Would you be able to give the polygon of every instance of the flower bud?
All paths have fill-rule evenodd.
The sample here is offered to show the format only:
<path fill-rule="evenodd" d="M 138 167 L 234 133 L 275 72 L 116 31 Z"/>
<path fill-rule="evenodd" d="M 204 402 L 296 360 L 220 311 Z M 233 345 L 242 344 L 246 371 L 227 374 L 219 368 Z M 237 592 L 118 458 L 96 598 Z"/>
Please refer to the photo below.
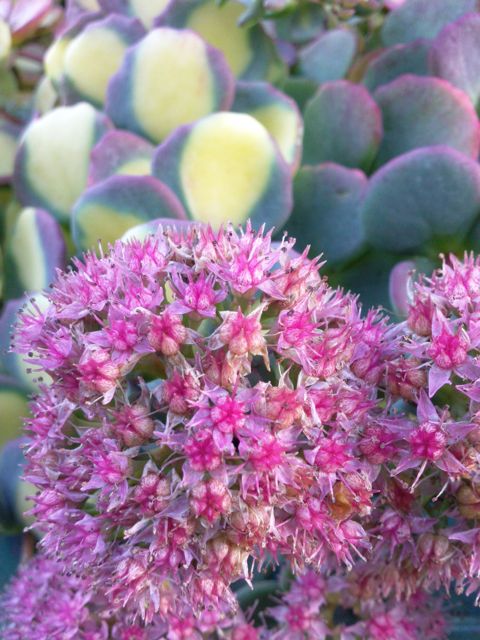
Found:
<path fill-rule="evenodd" d="M 480 494 L 477 489 L 477 485 L 473 484 L 472 485 L 463 483 L 458 490 L 456 494 L 456 499 L 460 514 L 464 517 L 470 519 L 476 519 L 480 518 Z"/>

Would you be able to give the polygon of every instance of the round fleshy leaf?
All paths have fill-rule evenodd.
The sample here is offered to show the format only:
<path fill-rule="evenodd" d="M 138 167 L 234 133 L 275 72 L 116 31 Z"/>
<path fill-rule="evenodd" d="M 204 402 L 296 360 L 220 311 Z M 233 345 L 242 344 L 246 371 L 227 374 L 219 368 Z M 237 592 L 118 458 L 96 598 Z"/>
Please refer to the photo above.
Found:
<path fill-rule="evenodd" d="M 127 48 L 142 38 L 145 32 L 140 23 L 136 20 L 117 15 L 112 15 L 102 20 L 97 21 L 90 24 L 71 40 L 65 51 L 63 59 L 63 71 L 64 89 L 68 102 L 76 102 L 80 100 L 87 100 L 97 106 L 102 106 L 105 101 L 108 83 L 111 77 L 117 72 L 120 67 Z"/>
<path fill-rule="evenodd" d="M 170 189 L 151 176 L 113 176 L 93 186 L 84 193 L 75 205 L 72 217 L 72 236 L 78 250 L 93 249 L 100 239 L 105 246 L 122 236 L 130 228 L 144 222 L 160 217 L 167 217 L 181 219 L 187 216 L 177 198 Z"/>
<path fill-rule="evenodd" d="M 147 237 L 156 233 L 157 230 L 160 225 L 165 228 L 173 228 L 180 231 L 187 230 L 193 226 L 197 226 L 202 223 L 195 222 L 191 220 L 176 220 L 169 218 L 158 218 L 149 222 L 141 224 L 131 228 L 125 232 L 121 238 L 122 241 L 127 241 L 135 239 L 142 241 Z"/>
<path fill-rule="evenodd" d="M 17 297 L 23 295 L 25 291 L 43 290 L 55 279 L 57 268 L 64 268 L 66 260 L 66 247 L 62 231 L 58 222 L 47 212 L 40 209 L 26 208 L 20 214 L 14 226 L 8 241 L 5 263 L 5 289 L 8 297 Z"/>
<path fill-rule="evenodd" d="M 44 115 L 48 112 L 54 109 L 57 103 L 59 95 L 58 92 L 53 83 L 47 76 L 44 76 L 38 83 L 35 91 L 33 103 L 33 109 L 39 116 Z"/>
<path fill-rule="evenodd" d="M 287 95 L 294 100 L 301 111 L 303 112 L 309 100 L 314 96 L 318 89 L 318 84 L 313 81 L 301 77 L 289 76 L 279 83 L 279 88 Z"/>
<path fill-rule="evenodd" d="M 54 40 L 53 42 L 47 50 L 44 57 L 44 66 L 46 75 L 57 88 L 60 84 L 63 76 L 65 56 L 69 45 L 71 43 L 72 37 L 65 34 Z"/>
<path fill-rule="evenodd" d="M 7 585 L 14 575 L 20 563 L 22 550 L 23 538 L 23 534 L 16 534 L 14 535 L 0 535 L 0 590 Z"/>
<path fill-rule="evenodd" d="M 236 112 L 249 114 L 262 123 L 276 141 L 284 159 L 293 169 L 297 169 L 300 158 L 303 130 L 303 121 L 298 108 L 294 101 L 283 93 L 266 83 L 248 82 L 239 82 L 236 89 L 235 98 L 232 110 Z"/>
<path fill-rule="evenodd" d="M 334 286 L 341 286 L 359 295 L 365 309 L 381 306 L 386 310 L 390 310 L 389 289 L 389 273 L 399 258 L 394 255 L 382 253 L 378 250 L 369 252 L 340 272 L 329 275 L 329 282 Z"/>
<path fill-rule="evenodd" d="M 289 11 L 275 19 L 275 27 L 277 35 L 280 39 L 288 41 L 298 45 L 307 43 L 318 36 L 324 29 L 326 25 L 326 17 L 323 8 L 317 4 L 309 3 L 298 3 L 294 10 Z"/>
<path fill-rule="evenodd" d="M 24 418 L 29 414 L 29 404 L 28 391 L 14 379 L 4 375 L 0 375 L 0 448 L 9 441 L 17 437 L 21 434 Z"/>
<path fill-rule="evenodd" d="M 430 52 L 430 65 L 434 74 L 450 82 L 465 92 L 476 106 L 480 108 L 480 14 L 476 12 L 468 14 L 452 24 L 448 25 L 442 30 L 433 43 Z"/>
<path fill-rule="evenodd" d="M 454 235 L 461 239 L 480 212 L 480 167 L 477 163 L 459 152 L 448 147 L 430 147 L 412 151 L 389 162 L 371 178 L 364 203 L 363 217 L 367 239 L 376 247 L 396 252 L 411 251 L 433 240 L 447 239 Z"/>
<path fill-rule="evenodd" d="M 11 69 L 0 66 L 0 108 L 2 113 L 7 117 L 12 116 L 15 121 L 27 120 L 31 116 L 28 105 L 22 104 L 18 94 L 20 90 L 19 82 L 15 75 Z"/>
<path fill-rule="evenodd" d="M 441 31 L 444 26 L 456 20 L 466 13 L 477 9 L 477 0 L 434 0 L 407 0 L 399 8 L 391 12 L 385 20 L 382 30 L 382 39 L 386 46 L 402 43 L 411 42 L 420 38 L 432 39 Z"/>
<path fill-rule="evenodd" d="M 418 256 L 411 260 L 404 260 L 398 263 L 391 269 L 389 277 L 389 289 L 390 307 L 397 320 L 404 320 L 408 315 L 410 306 L 413 302 L 416 282 L 422 274 L 431 274 L 438 265 L 430 259 L 423 256 Z"/>
<path fill-rule="evenodd" d="M 136 45 L 130 48 L 126 54 L 121 69 L 110 81 L 106 106 L 106 111 L 118 127 L 128 129 L 157 142 L 161 141 L 171 132 L 180 126 L 194 121 L 212 112 L 229 108 L 233 102 L 234 80 L 222 54 L 206 43 L 196 33 L 166 28 L 160 28 L 152 31 Z"/>
<path fill-rule="evenodd" d="M 392 307 L 398 317 L 406 318 L 409 312 L 409 307 L 413 301 L 413 281 L 412 274 L 415 269 L 415 262 L 411 260 L 407 260 L 397 263 L 390 273 L 389 280 L 389 295 Z"/>
<path fill-rule="evenodd" d="M 62 31 L 60 36 L 56 37 L 45 53 L 43 62 L 46 75 L 57 89 L 61 89 L 64 76 L 65 55 L 70 44 L 74 38 L 80 34 L 90 24 L 102 18 L 102 14 L 79 9 L 74 12 L 75 17 L 71 20 L 66 21 L 66 29 Z"/>
<path fill-rule="evenodd" d="M 25 443 L 25 438 L 17 437 L 7 442 L 0 451 L 0 533 L 2 528 L 8 531 L 14 532 L 27 526 L 31 527 L 35 521 L 34 516 L 25 513 L 33 507 L 32 496 L 36 495 L 36 488 L 22 477 L 26 461 L 23 452 L 23 447 Z M 39 537 L 43 534 L 33 527 L 33 533 Z M 28 416 L 28 405 L 23 417 Z"/>
<path fill-rule="evenodd" d="M 126 131 L 113 130 L 106 133 L 92 150 L 90 157 L 90 162 L 88 178 L 88 184 L 91 185 L 101 181 L 113 175 L 149 175 L 151 171 L 151 160 L 155 149 L 149 142 L 142 138 Z"/>
<path fill-rule="evenodd" d="M 283 67 L 270 39 L 265 34 L 261 26 L 239 27 L 239 21 L 245 10 L 244 4 L 235 0 L 220 4 L 209 0 L 171 0 L 166 10 L 155 23 L 161 26 L 165 25 L 182 29 L 188 28 L 196 32 L 207 42 L 222 52 L 235 76 L 247 80 L 263 80 L 276 81 L 283 72 Z"/>
<path fill-rule="evenodd" d="M 20 386 L 28 391 L 38 391 L 40 382 L 47 383 L 52 380 L 46 373 L 37 371 L 33 366 L 25 362 L 22 355 L 10 352 L 10 344 L 12 335 L 20 313 L 31 313 L 33 304 L 41 310 L 45 310 L 50 304 L 44 294 L 36 292 L 20 298 L 14 299 L 7 301 L 3 307 L 0 319 L 0 363 L 3 371 L 6 371 L 10 377 L 13 377 Z"/>
<path fill-rule="evenodd" d="M 418 40 L 412 43 L 396 45 L 384 51 L 370 62 L 362 82 L 371 92 L 380 86 L 388 83 L 405 74 L 412 74 L 420 76 L 425 76 L 430 75 L 428 63 L 428 55 L 430 42 L 426 40 Z"/>
<path fill-rule="evenodd" d="M 475 221 L 475 222 L 471 229 L 469 230 L 468 234 L 463 243 L 465 251 L 473 251 L 476 253 L 480 253 L 480 218 Z"/>
<path fill-rule="evenodd" d="M 10 9 L 8 13 L 8 22 L 12 35 L 13 42 L 16 46 L 32 35 L 38 29 L 47 18 L 49 13 L 52 13 L 55 4 L 54 0 L 16 0 L 13 2 L 8 2 Z"/>
<path fill-rule="evenodd" d="M 308 104 L 304 116 L 304 140 L 303 161 L 308 164 L 316 164 L 324 162 L 335 162 L 348 167 L 357 167 L 368 169 L 377 151 L 382 134 L 382 122 L 379 108 L 364 87 L 342 80 L 324 84 Z"/>
<path fill-rule="evenodd" d="M 416 148 L 434 145 L 448 145 L 472 157 L 478 157 L 480 145 L 480 130 L 477 115 L 470 101 L 466 95 L 445 81 L 436 78 L 405 75 L 378 89 L 374 95 L 376 101 L 381 108 L 384 126 L 384 134 L 377 160 L 380 165 L 396 156 Z"/>
<path fill-rule="evenodd" d="M 9 26 L 0 16 L 0 63 L 3 64 L 8 58 L 11 52 L 12 39 L 12 35 Z"/>
<path fill-rule="evenodd" d="M 6 121 L 0 120 L 0 185 L 8 183 L 12 176 L 14 168 L 15 156 L 17 149 L 18 140 L 21 130 L 21 128 Z"/>
<path fill-rule="evenodd" d="M 131 8 L 132 14 L 138 17 L 148 29 L 152 28 L 155 20 L 164 10 L 169 4 L 170 0 L 127 0 Z"/>
<path fill-rule="evenodd" d="M 67 7 L 70 8 L 72 5 L 77 7 L 83 11 L 88 12 L 95 12 L 100 10 L 101 6 L 101 0 L 66 0 Z"/>
<path fill-rule="evenodd" d="M 273 140 L 263 125 L 247 114 L 231 113 L 218 113 L 205 118 L 195 124 L 177 131 L 159 147 L 153 163 L 153 173 L 168 185 L 180 198 L 193 220 L 210 223 L 216 229 L 224 222 L 243 223 L 250 217 L 255 225 L 280 226 L 286 221 L 291 209 L 291 183 L 290 170 L 281 157 Z"/>
<path fill-rule="evenodd" d="M 357 46 L 357 40 L 354 33 L 346 29 L 334 29 L 321 34 L 319 38 L 300 51 L 299 58 L 299 68 L 301 75 L 319 83 L 341 79 L 345 77 L 353 61 Z"/>
<path fill-rule="evenodd" d="M 82 16 L 89 13 L 97 13 L 101 8 L 100 6 L 101 0 L 65 0 L 66 10 L 66 24 L 70 25 L 76 21 Z"/>
<path fill-rule="evenodd" d="M 22 519 L 16 508 L 16 504 L 19 486 L 21 482 L 20 477 L 23 471 L 25 461 L 21 447 L 25 441 L 16 434 L 9 440 L 5 439 L 5 441 L 0 449 L 0 538 L 1 540 L 3 531 L 11 531 L 18 527 Z M 24 394 L 25 408 L 18 407 L 19 414 L 16 415 L 17 421 L 22 416 L 28 416 L 28 407 L 26 395 Z M 16 384 L 11 381 L 6 384 Z M 0 438 L 2 434 L 2 430 L 0 427 Z"/>
<path fill-rule="evenodd" d="M 14 182 L 17 197 L 23 205 L 43 208 L 54 214 L 61 222 L 69 219 L 72 206 L 86 187 L 90 152 L 97 141 L 110 126 L 106 118 L 87 103 L 81 103 L 75 106 L 57 108 L 31 123 L 24 132 L 16 159 Z"/>
<path fill-rule="evenodd" d="M 138 18 L 147 29 L 152 29 L 155 19 L 160 16 L 165 9 L 169 4 L 171 0 L 100 0 L 102 7 L 106 12 L 121 13 Z"/>
<path fill-rule="evenodd" d="M 365 241 L 361 215 L 361 207 L 367 184 L 367 178 L 360 170 L 350 169 L 331 163 L 321 165 L 303 167 L 296 176 L 294 183 L 294 209 L 286 227 L 289 234 L 297 239 L 296 248 L 302 251 L 307 245 L 311 245 L 311 255 L 324 254 L 330 266 L 339 264 L 352 258 L 363 248 Z"/>
<path fill-rule="evenodd" d="M 293 44 L 285 41 L 276 40 L 275 44 L 278 56 L 279 56 L 285 65 L 289 68 L 294 66 L 297 62 L 298 54 L 297 50 Z M 277 84 L 282 81 L 285 76 L 283 76 L 275 83 Z"/>

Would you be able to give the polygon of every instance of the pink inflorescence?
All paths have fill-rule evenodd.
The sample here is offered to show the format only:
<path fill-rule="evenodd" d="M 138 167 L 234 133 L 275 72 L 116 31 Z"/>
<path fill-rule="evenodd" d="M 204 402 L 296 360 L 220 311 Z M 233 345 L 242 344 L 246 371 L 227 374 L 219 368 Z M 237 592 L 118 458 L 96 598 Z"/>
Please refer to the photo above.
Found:
<path fill-rule="evenodd" d="M 399 604 L 392 599 L 374 603 L 358 594 L 358 585 L 345 574 L 332 576 L 311 571 L 303 572 L 293 579 L 283 576 L 287 584 L 276 603 L 264 610 L 261 624 L 255 623 L 240 611 L 236 613 L 216 610 L 204 611 L 199 617 L 181 608 L 171 614 L 167 623 L 158 618 L 147 626 L 135 621 L 132 613 L 112 610 L 103 592 L 94 590 L 88 581 L 76 575 L 63 573 L 59 563 L 44 557 L 40 554 L 23 566 L 0 601 L 3 608 L 2 639 L 7 640 L 25 640 L 29 638 L 72 640 L 201 640 L 205 638 L 213 640 L 324 640 L 335 638 L 346 640 L 441 640 L 445 638 L 446 622 L 436 601 L 419 592 Z M 357 619 L 353 622 L 340 619 L 332 626 L 332 601 L 352 618 L 353 610 Z"/>
<path fill-rule="evenodd" d="M 106 600 L 100 592 L 95 592 L 88 581 L 74 574 L 66 574 L 61 571 L 59 564 L 40 555 L 36 557 L 22 567 L 10 585 L 7 593 L 0 597 L 3 624 L 1 631 L 3 640 L 25 640 L 29 638 L 72 640 L 106 640 L 110 638 L 118 640 L 154 640 L 162 637 L 164 629 L 154 626 L 147 632 L 120 611 L 116 612 L 113 619 Z"/>
<path fill-rule="evenodd" d="M 478 430 L 474 348 L 478 345 L 477 264 L 453 262 L 431 280 L 420 285 L 410 321 L 394 327 L 373 310 L 363 317 L 355 296 L 331 288 L 319 274 L 319 262 L 293 252 L 293 240 L 271 243 L 271 234 L 247 229 L 192 227 L 186 233 L 162 228 L 142 241 L 119 242 L 105 255 L 88 254 L 54 284 L 42 309 L 32 302 L 19 321 L 14 348 L 26 355 L 32 369 L 51 379 L 33 402 L 29 431 L 27 479 L 37 487 L 33 510 L 45 554 L 60 570 L 79 576 L 91 593 L 102 593 L 110 622 L 120 615 L 140 629 L 161 629 L 154 638 L 206 638 L 218 628 L 230 640 L 328 637 L 328 616 L 317 613 L 326 600 L 326 585 L 352 597 L 344 606 L 354 608 L 360 620 L 342 638 L 380 638 L 383 628 L 400 640 L 428 637 L 410 614 L 412 598 L 455 581 L 458 589 L 476 590 L 479 574 L 480 536 L 468 535 L 472 511 L 477 518 Z M 278 624 L 272 636 L 241 617 L 232 584 L 242 578 L 250 585 L 255 572 L 278 564 L 303 577 L 289 596 L 269 614 Z M 461 412 L 432 401 L 427 393 L 442 375 L 466 380 L 454 390 L 464 401 Z M 304 601 L 296 594 L 301 589 L 315 594 Z"/>

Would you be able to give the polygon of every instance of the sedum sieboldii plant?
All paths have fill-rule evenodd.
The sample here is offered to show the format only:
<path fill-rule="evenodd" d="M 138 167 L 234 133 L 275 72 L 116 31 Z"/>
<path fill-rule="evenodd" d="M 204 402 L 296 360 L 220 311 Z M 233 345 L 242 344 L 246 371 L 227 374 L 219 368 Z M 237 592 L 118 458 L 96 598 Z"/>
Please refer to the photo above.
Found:
<path fill-rule="evenodd" d="M 12 584 L 4 603 L 7 640 L 34 638 L 141 639 L 228 638 L 232 640 L 340 638 L 344 640 L 442 638 L 446 630 L 441 610 L 431 596 L 442 589 L 474 592 L 479 588 L 478 529 L 471 523 L 479 516 L 477 357 L 480 265 L 471 258 L 450 261 L 429 280 L 421 280 L 413 290 L 409 320 L 392 326 L 376 310 L 363 314 L 355 296 L 329 286 L 319 273 L 320 261 L 295 252 L 290 238 L 274 244 L 269 233 L 227 226 L 215 232 L 207 226 L 186 225 L 182 228 L 162 227 L 144 239 L 118 242 L 105 253 L 87 254 L 59 276 L 43 302 L 33 300 L 20 316 L 13 348 L 24 354 L 41 385 L 28 424 L 26 477 L 37 489 L 32 510 L 41 539 L 41 552 Z"/>
<path fill-rule="evenodd" d="M 298 569 L 309 559 L 318 568 L 330 554 L 351 566 L 359 549 L 368 546 L 367 534 L 353 516 L 370 512 L 372 469 L 355 460 L 341 424 L 357 422 L 376 406 L 376 384 L 380 371 L 367 343 L 371 334 L 384 333 L 383 325 L 372 317 L 362 321 L 354 298 L 331 289 L 318 275 L 318 261 L 291 254 L 292 240 L 273 247 L 268 233 L 192 230 L 184 237 L 162 231 L 143 242 L 119 243 L 103 258 L 90 254 L 54 284 L 46 310 L 24 314 L 14 347 L 26 353 L 33 367 L 53 378 L 34 402 L 27 476 L 40 489 L 34 509 L 45 550 L 107 587 L 113 606 L 130 608 L 149 623 L 158 615 L 167 619 L 181 604 L 189 610 L 235 606 L 229 584 L 240 577 L 250 581 L 254 567 L 283 555 Z M 327 436 L 319 428 L 322 418 L 333 422 Z M 318 480 L 315 468 L 323 459 L 328 463 Z M 344 507 L 336 514 L 335 495 L 341 495 Z"/>

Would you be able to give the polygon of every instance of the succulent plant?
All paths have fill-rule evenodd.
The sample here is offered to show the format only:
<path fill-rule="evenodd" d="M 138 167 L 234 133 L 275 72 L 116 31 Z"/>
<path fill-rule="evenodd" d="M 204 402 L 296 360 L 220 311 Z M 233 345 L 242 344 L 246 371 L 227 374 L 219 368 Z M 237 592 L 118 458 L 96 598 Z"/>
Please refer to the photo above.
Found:
<path fill-rule="evenodd" d="M 51 0 L 2 0 L 0 4 L 0 185 L 2 284 L 3 309 L 0 324 L 0 410 L 0 445 L 18 434 L 28 392 L 38 389 L 38 372 L 8 350 L 11 329 L 25 305 L 43 305 L 42 291 L 66 263 L 66 258 L 125 237 L 144 237 L 155 229 L 160 218 L 184 229 L 194 220 L 218 228 L 228 221 L 275 226 L 278 240 L 284 231 L 296 237 L 299 252 L 310 245 L 312 255 L 324 253 L 331 282 L 361 294 L 364 304 L 381 304 L 398 317 L 408 313 L 407 289 L 412 267 L 428 272 L 437 266 L 439 252 L 480 250 L 480 125 L 480 7 L 477 0 L 321 0 L 67 0 L 65 12 Z"/>
<path fill-rule="evenodd" d="M 472 0 L 457 2 L 442 0 L 434 6 L 426 0 L 408 0 L 398 3 L 389 3 L 374 12 L 378 24 L 373 33 L 358 18 L 294 46 L 296 52 L 286 88 L 302 105 L 304 121 L 303 165 L 294 178 L 294 211 L 284 227 L 299 238 L 300 246 L 310 244 L 315 252 L 323 251 L 334 270 L 330 273 L 335 280 L 360 292 L 366 302 L 391 306 L 388 295 L 388 272 L 398 260 L 425 257 L 434 261 L 440 251 L 478 249 L 478 219 L 480 215 L 480 202 L 477 186 L 479 140 L 477 64 L 480 59 L 480 41 L 476 37 L 479 21 L 478 3 Z M 366 175 L 365 188 L 352 199 L 349 190 L 338 189 L 337 173 L 331 170 L 331 162 L 350 168 L 361 169 Z M 357 40 L 355 56 L 347 66 L 351 50 L 348 33 Z M 338 193 L 339 205 L 332 204 L 329 193 Z M 322 49 L 334 52 L 333 56 L 322 58 Z M 321 84 L 315 88 L 315 72 Z M 357 241 L 346 242 L 353 234 Z"/>
<path fill-rule="evenodd" d="M 270 233 L 228 226 L 216 232 L 202 224 L 186 221 L 158 227 L 139 241 L 134 234 L 97 255 L 90 251 L 68 271 L 59 271 L 50 292 L 24 310 L 15 332 L 14 352 L 25 355 L 40 383 L 26 437 L 26 476 L 36 489 L 30 514 L 42 537 L 39 554 L 25 564 L 2 598 L 3 637 L 10 640 L 53 637 L 164 640 L 188 635 L 199 640 L 337 640 L 380 640 L 384 638 L 444 640 L 447 626 L 438 592 L 478 594 L 480 569 L 478 459 L 480 258 L 447 256 L 431 277 L 408 283 L 412 263 L 397 268 L 392 290 L 408 321 L 393 325 L 376 309 L 363 314 L 355 295 L 331 287 L 319 273 L 320 261 L 295 252 L 293 238 L 274 244 Z M 21 498 L 12 473 L 0 496 L 5 518 L 10 518 Z M 10 468 L 19 450 L 10 444 L 0 462 Z M 347 177 L 360 173 L 343 167 Z"/>

